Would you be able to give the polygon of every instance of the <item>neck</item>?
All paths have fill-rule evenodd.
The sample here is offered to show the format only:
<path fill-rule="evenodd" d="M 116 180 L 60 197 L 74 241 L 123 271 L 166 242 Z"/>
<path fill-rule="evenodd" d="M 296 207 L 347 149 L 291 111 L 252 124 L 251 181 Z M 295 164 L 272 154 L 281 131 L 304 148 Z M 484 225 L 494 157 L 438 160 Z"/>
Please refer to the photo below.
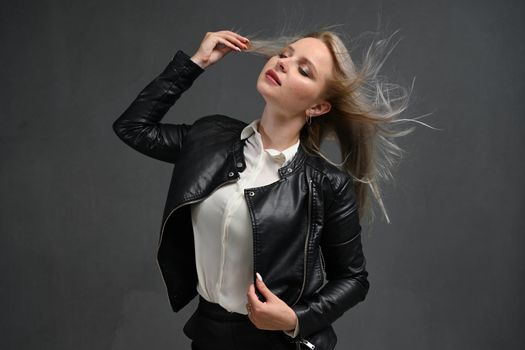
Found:
<path fill-rule="evenodd" d="M 285 150 L 299 141 L 300 131 L 304 124 L 305 119 L 300 117 L 291 118 L 277 113 L 266 105 L 259 122 L 258 130 L 261 135 L 264 149 L 271 148 L 280 151 Z"/>

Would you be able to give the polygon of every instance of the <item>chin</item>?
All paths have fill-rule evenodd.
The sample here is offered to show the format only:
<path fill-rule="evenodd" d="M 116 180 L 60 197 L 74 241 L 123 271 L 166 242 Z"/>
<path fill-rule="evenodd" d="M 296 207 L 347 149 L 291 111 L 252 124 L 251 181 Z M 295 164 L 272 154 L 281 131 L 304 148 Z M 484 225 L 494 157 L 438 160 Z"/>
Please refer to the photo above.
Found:
<path fill-rule="evenodd" d="M 263 80 L 259 79 L 256 85 L 256 89 L 263 98 L 267 101 L 269 100 L 277 102 L 279 95 L 274 94 L 276 93 L 272 93 L 272 91 L 277 91 L 274 87 L 269 85 L 268 83 Z M 265 79 L 264 75 L 261 79 Z"/>

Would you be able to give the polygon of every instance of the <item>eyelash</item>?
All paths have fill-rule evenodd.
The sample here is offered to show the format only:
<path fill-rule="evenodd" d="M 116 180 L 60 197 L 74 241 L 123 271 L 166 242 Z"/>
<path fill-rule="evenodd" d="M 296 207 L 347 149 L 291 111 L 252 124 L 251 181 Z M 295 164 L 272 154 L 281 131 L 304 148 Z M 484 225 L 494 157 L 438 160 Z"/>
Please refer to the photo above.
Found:
<path fill-rule="evenodd" d="M 305 74 L 301 74 L 307 77 L 309 77 L 309 75 L 304 69 L 300 68 L 299 69 L 300 71 L 304 73 Z M 287 57 L 283 54 L 285 53 L 281 53 L 277 56 L 282 57 L 284 57 L 282 56 Z"/>

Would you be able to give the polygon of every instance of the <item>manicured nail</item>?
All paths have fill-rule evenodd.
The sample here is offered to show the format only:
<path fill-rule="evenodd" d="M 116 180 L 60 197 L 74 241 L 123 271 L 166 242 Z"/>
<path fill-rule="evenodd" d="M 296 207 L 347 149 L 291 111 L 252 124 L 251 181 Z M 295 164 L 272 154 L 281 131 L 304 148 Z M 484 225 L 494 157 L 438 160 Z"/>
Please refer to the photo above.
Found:
<path fill-rule="evenodd" d="M 262 281 L 262 277 L 258 272 L 256 273 L 257 279 L 260 279 L 258 280 L 262 282 L 263 280 Z"/>

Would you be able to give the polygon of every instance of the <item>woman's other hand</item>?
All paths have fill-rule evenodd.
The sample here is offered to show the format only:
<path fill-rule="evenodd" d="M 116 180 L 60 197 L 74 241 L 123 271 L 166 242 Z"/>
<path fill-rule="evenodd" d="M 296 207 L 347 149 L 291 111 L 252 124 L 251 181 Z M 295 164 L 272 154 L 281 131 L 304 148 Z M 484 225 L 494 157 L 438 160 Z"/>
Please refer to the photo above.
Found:
<path fill-rule="evenodd" d="M 207 32 L 196 53 L 191 58 L 194 62 L 204 69 L 218 61 L 231 51 L 233 50 L 241 52 L 243 49 L 247 49 L 249 44 L 249 39 L 242 36 L 234 32 L 226 30 L 215 32 Z"/>
<path fill-rule="evenodd" d="M 278 330 L 291 331 L 295 329 L 297 322 L 297 316 L 293 310 L 281 299 L 274 294 L 265 284 L 263 280 L 256 279 L 257 288 L 266 299 L 266 302 L 261 302 L 255 292 L 255 286 L 252 282 L 249 286 L 247 295 L 248 299 L 248 303 L 246 306 L 249 311 L 248 316 L 251 321 L 258 329 L 271 330 Z"/>

